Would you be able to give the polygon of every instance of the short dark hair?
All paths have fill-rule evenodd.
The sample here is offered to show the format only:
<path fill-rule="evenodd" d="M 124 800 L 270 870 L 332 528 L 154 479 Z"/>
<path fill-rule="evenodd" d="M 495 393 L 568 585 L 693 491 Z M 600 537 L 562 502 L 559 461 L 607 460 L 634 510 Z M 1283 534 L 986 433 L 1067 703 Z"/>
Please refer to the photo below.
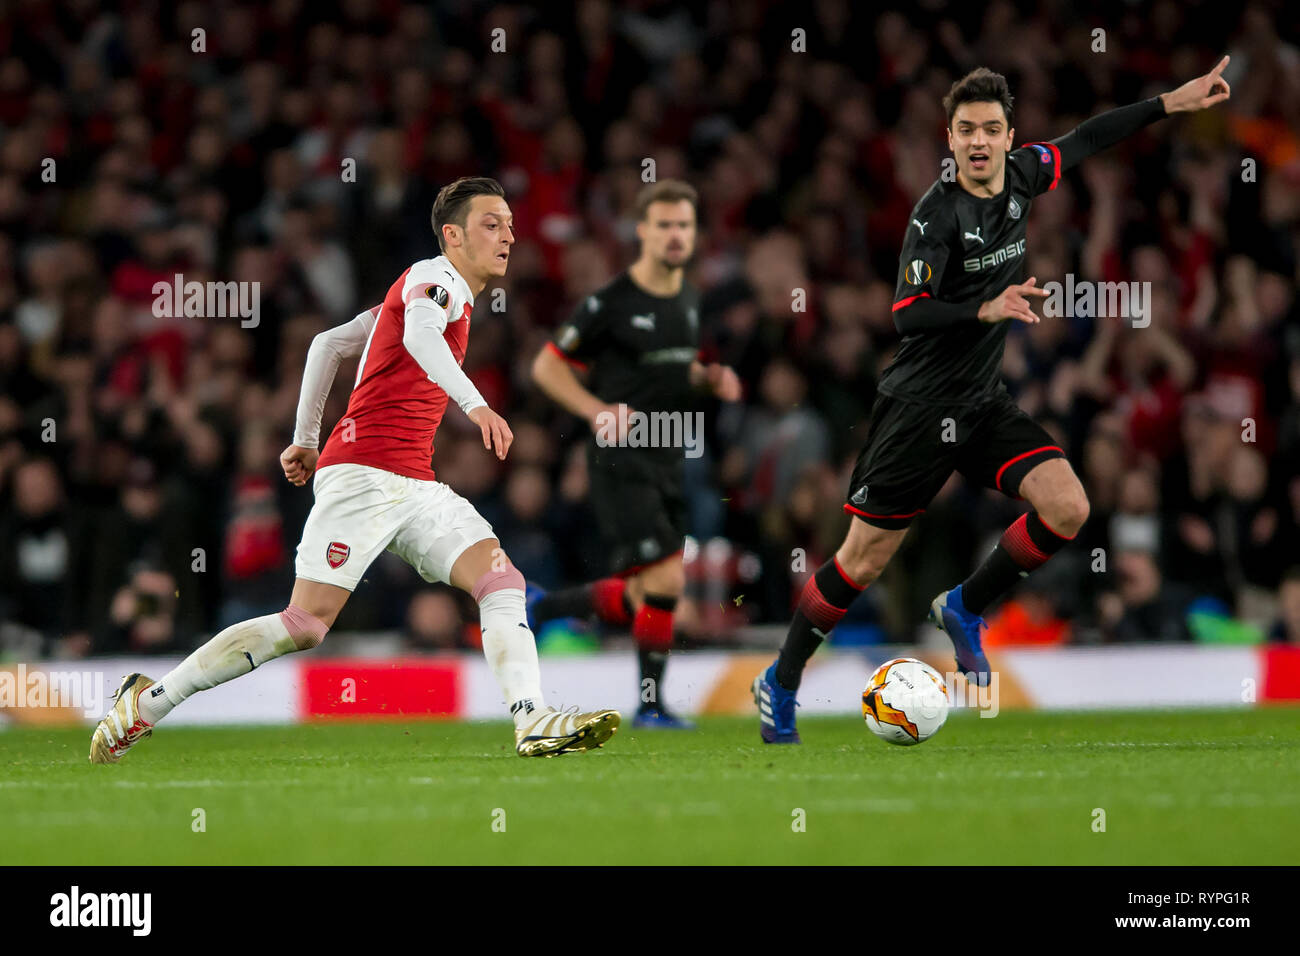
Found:
<path fill-rule="evenodd" d="M 956 109 L 965 102 L 996 102 L 1002 105 L 1009 128 L 1012 124 L 1013 112 L 1013 99 L 1006 79 L 1002 74 L 996 73 L 984 67 L 978 67 L 953 83 L 943 102 L 950 128 Z"/>
<path fill-rule="evenodd" d="M 440 248 L 445 254 L 442 227 L 447 224 L 456 224 L 465 229 L 470 202 L 475 196 L 482 195 L 505 196 L 504 189 L 498 181 L 489 177 L 463 177 L 443 187 L 439 192 L 432 207 L 432 225 Z"/>
<path fill-rule="evenodd" d="M 674 179 L 665 180 L 651 183 L 642 188 L 637 197 L 636 208 L 638 221 L 645 221 L 650 205 L 656 202 L 670 202 L 689 201 L 697 213 L 699 199 L 697 190 L 686 181 Z"/>

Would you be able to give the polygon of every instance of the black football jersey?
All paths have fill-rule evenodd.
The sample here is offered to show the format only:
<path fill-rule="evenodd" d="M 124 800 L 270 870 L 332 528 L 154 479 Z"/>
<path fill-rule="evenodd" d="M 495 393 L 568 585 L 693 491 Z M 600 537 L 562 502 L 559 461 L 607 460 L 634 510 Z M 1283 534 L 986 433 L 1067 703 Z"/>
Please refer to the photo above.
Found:
<path fill-rule="evenodd" d="M 1061 173 L 1060 152 L 1052 143 L 1035 143 L 1010 151 L 1007 156 L 1004 191 L 985 199 L 972 195 L 955 182 L 937 181 L 914 207 L 901 251 L 893 312 L 904 337 L 891 364 L 883 372 L 878 390 L 890 396 L 925 403 L 960 403 L 983 400 L 1003 391 L 999 373 L 1010 320 L 988 325 L 977 320 L 980 303 L 996 297 L 1007 286 L 1026 279 L 1026 225 L 1033 198 L 1056 187 Z M 907 332 L 904 312 L 928 300 L 960 305 L 969 312 L 957 321 L 938 328 Z"/>
<path fill-rule="evenodd" d="M 686 411 L 693 403 L 688 371 L 698 352 L 699 292 L 687 282 L 676 296 L 662 299 L 643 290 L 625 272 L 579 304 L 568 323 L 559 329 L 553 342 L 566 358 L 590 371 L 589 390 L 609 404 L 625 403 L 638 411 Z"/>
<path fill-rule="evenodd" d="M 639 287 L 625 272 L 580 303 L 569 321 L 557 331 L 553 344 L 566 359 L 589 372 L 588 389 L 607 404 L 625 404 L 638 412 L 693 412 L 697 400 L 689 379 L 689 368 L 698 355 L 699 329 L 699 291 L 686 281 L 676 296 L 657 297 Z M 637 452 L 681 463 L 682 449 L 646 449 Z M 606 458 L 609 452 L 633 449 L 600 449 L 597 457 Z"/>

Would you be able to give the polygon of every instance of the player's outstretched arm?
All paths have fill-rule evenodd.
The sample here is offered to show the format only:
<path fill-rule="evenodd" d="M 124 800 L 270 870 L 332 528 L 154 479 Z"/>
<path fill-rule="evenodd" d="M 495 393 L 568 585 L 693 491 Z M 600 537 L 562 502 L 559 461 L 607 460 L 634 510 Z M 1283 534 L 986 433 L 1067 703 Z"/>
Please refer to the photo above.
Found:
<path fill-rule="evenodd" d="M 1114 145 L 1153 122 L 1173 113 L 1195 111 L 1213 106 L 1228 99 L 1231 91 L 1220 75 L 1230 60 L 1226 55 L 1211 71 L 1171 91 L 1138 103 L 1107 111 L 1089 119 L 1067 134 L 1051 142 L 1059 151 L 1061 172 L 1068 170 L 1088 157 Z"/>
<path fill-rule="evenodd" d="M 314 470 L 318 454 L 319 432 L 324 406 L 334 382 L 338 366 L 343 359 L 361 355 L 375 322 L 379 306 L 359 314 L 347 323 L 324 331 L 315 336 L 309 348 L 304 370 L 296 416 L 293 443 L 282 452 L 281 463 L 287 480 L 298 486 L 303 485 Z"/>

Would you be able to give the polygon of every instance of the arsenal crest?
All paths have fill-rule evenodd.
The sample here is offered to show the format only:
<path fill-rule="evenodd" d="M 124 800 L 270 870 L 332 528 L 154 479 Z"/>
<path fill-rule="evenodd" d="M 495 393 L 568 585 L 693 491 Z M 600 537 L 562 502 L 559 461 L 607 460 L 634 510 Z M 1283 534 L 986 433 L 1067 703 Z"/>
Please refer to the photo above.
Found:
<path fill-rule="evenodd" d="M 331 542 L 327 549 L 326 558 L 327 562 L 332 569 L 337 569 L 345 563 L 350 554 L 350 547 L 340 542 Z"/>

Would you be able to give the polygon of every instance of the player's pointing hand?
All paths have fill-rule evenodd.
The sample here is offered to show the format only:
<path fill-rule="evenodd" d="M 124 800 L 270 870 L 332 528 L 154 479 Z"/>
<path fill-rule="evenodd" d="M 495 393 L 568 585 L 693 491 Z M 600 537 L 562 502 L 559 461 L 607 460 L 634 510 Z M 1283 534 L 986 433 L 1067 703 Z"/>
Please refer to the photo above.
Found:
<path fill-rule="evenodd" d="M 1025 283 L 1009 285 L 996 299 L 983 302 L 977 315 L 980 321 L 993 324 L 1009 319 L 1013 319 L 1030 324 L 1038 323 L 1039 318 L 1030 308 L 1030 299 L 1048 297 L 1047 291 L 1036 286 L 1036 277 L 1030 277 Z"/>
<path fill-rule="evenodd" d="M 482 406 L 471 411 L 467 417 L 480 427 L 485 448 L 490 451 L 494 450 L 499 460 L 504 460 L 513 439 L 513 433 L 504 419 L 487 406 Z"/>
<path fill-rule="evenodd" d="M 1160 95 L 1167 113 L 1202 110 L 1226 100 L 1230 97 L 1230 87 L 1221 74 L 1231 60 L 1226 54 L 1210 72 L 1184 84 L 1174 91 Z"/>

